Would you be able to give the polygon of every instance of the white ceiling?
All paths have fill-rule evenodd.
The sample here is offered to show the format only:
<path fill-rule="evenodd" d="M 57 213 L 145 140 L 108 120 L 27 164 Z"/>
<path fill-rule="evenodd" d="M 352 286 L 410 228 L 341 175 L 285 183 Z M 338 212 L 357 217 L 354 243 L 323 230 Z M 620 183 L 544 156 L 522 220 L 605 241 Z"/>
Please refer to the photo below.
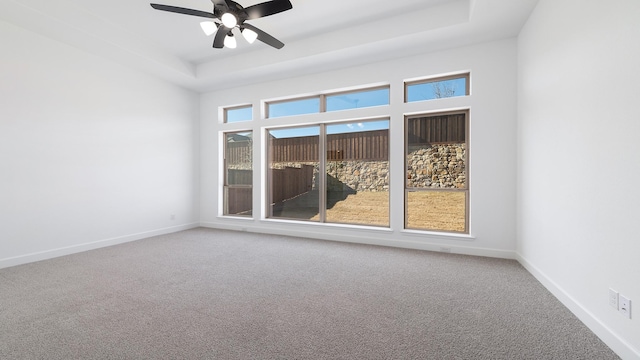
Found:
<path fill-rule="evenodd" d="M 148 1 L 113 0 L 0 0 L 0 19 L 90 52 L 148 72 L 195 91 L 209 91 L 371 62 L 516 36 L 539 0 L 291 0 L 294 9 L 271 16 L 248 21 L 285 43 L 285 48 L 278 50 L 259 42 L 249 45 L 239 36 L 237 49 L 212 49 L 213 38 L 204 36 L 199 23 L 207 19 L 151 9 Z M 151 0 L 157 3 L 211 12 L 211 0 Z M 266 0 L 235 0 L 246 7 Z"/>

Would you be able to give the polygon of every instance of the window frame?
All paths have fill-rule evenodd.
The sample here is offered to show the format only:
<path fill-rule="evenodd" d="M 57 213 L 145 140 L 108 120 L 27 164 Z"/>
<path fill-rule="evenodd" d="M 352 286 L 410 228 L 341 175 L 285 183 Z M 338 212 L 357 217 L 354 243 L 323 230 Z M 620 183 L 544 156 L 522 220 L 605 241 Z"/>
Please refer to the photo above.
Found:
<path fill-rule="evenodd" d="M 254 130 L 236 130 L 232 131 L 222 132 L 222 138 L 224 142 L 222 164 L 222 198 L 222 216 L 229 217 L 254 218 L 253 191 L 254 186 L 253 181 L 254 161 L 253 157 L 254 143 Z M 251 185 L 233 185 L 229 184 L 228 167 L 227 156 L 228 158 L 227 136 L 234 134 L 241 134 L 244 133 L 251 133 L 251 175 L 252 173 Z M 250 189 L 251 193 L 251 214 L 249 215 L 233 214 L 229 213 L 228 191 L 230 189 Z"/>
<path fill-rule="evenodd" d="M 406 230 L 426 232 L 434 232 L 448 234 L 453 234 L 470 235 L 470 228 L 469 224 L 470 216 L 470 158 L 469 138 L 470 128 L 470 108 L 456 110 L 436 111 L 423 112 L 404 116 L 404 152 L 403 156 L 404 178 L 403 190 L 404 194 L 404 224 L 403 229 Z M 465 179 L 466 185 L 464 189 L 430 188 L 417 188 L 408 186 L 407 181 L 409 175 L 408 172 L 407 160 L 409 143 L 408 122 L 410 119 L 424 117 L 454 115 L 465 114 L 465 152 L 466 150 Z M 421 228 L 408 227 L 409 197 L 410 192 L 465 192 L 465 226 L 464 231 L 458 231 L 438 229 Z"/>
<path fill-rule="evenodd" d="M 329 134 L 327 134 L 327 127 L 335 125 L 348 124 L 354 123 L 354 120 L 345 119 L 336 121 L 328 121 L 317 123 L 308 123 L 279 127 L 268 127 L 264 128 L 265 139 L 263 148 L 266 168 L 265 195 L 264 219 L 268 221 L 277 220 L 282 220 L 299 221 L 303 223 L 331 225 L 363 226 L 381 229 L 391 229 L 391 177 L 389 180 L 388 187 L 389 185 L 387 208 L 387 225 L 382 225 L 359 223 L 354 223 L 331 221 L 327 221 L 327 185 L 326 172 L 327 164 L 330 160 L 327 159 L 327 142 Z M 306 127 L 317 127 L 319 131 L 318 136 L 318 191 L 319 195 L 318 204 L 318 220 L 307 220 L 289 217 L 274 217 L 272 206 L 273 201 L 271 188 L 273 181 L 272 174 L 269 170 L 272 159 L 269 138 L 270 130 L 287 130 Z M 370 122 L 385 121 L 389 124 L 386 130 L 390 132 L 391 124 L 391 118 L 388 116 L 379 116 L 362 119 L 357 119 L 357 122 Z M 389 166 L 391 166 L 391 152 L 390 141 L 387 144 L 387 155 Z M 389 134 L 388 142 L 391 138 Z"/>
<path fill-rule="evenodd" d="M 318 221 L 306 220 L 290 217 L 275 217 L 273 214 L 273 192 L 271 187 L 273 183 L 273 174 L 270 167 L 273 159 L 272 158 L 273 153 L 270 145 L 270 131 L 287 130 L 291 130 L 299 128 L 309 128 L 318 127 L 318 169 L 323 163 L 322 157 L 320 155 L 323 150 L 323 144 L 322 137 L 324 136 L 322 124 L 313 123 L 308 124 L 301 124 L 283 127 L 264 128 L 263 151 L 263 157 L 265 160 L 265 170 L 266 174 L 265 189 L 263 196 L 265 200 L 263 212 L 265 220 L 286 220 L 299 221 L 305 223 L 324 223 L 322 208 L 323 204 L 322 196 L 320 196 L 322 192 L 322 183 L 319 184 L 319 203 L 318 202 L 319 219 Z"/>
<path fill-rule="evenodd" d="M 218 203 L 219 215 L 226 218 L 258 219 L 262 221 L 293 221 L 305 224 L 322 224 L 332 226 L 373 227 L 380 231 L 388 230 L 418 234 L 432 234 L 465 238 L 470 237 L 470 149 L 469 145 L 470 121 L 471 70 L 458 70 L 458 71 L 420 77 L 399 79 L 386 82 L 373 82 L 368 84 L 325 91 L 304 93 L 288 97 L 262 97 L 252 104 L 218 106 L 219 134 L 225 135 L 235 133 L 249 132 L 253 134 L 254 146 L 260 146 L 253 149 L 252 170 L 259 170 L 260 185 L 254 182 L 258 174 L 254 174 L 251 185 L 253 198 L 251 215 L 224 214 L 225 206 L 224 192 L 228 185 L 226 157 L 224 154 L 218 168 L 224 172 L 219 175 L 223 185 L 219 187 L 222 197 Z M 387 226 L 334 222 L 326 222 L 326 196 L 321 196 L 322 220 L 306 222 L 302 219 L 272 216 L 270 202 L 270 187 L 268 132 L 274 130 L 323 125 L 320 144 L 324 144 L 319 155 L 321 169 L 326 170 L 328 155 L 324 147 L 327 135 L 326 130 L 329 125 L 359 121 L 388 120 L 390 134 L 402 129 L 403 137 L 389 142 L 389 169 L 404 166 L 404 180 L 399 179 L 400 173 L 389 177 L 389 222 Z M 434 116 L 465 112 L 465 146 L 466 176 L 464 189 L 446 188 L 408 188 L 407 175 L 407 122 L 410 118 Z M 435 192 L 450 191 L 465 192 L 464 231 L 436 229 L 439 227 L 457 228 L 459 224 L 454 225 L 431 223 L 435 229 L 426 228 L 408 227 L 408 194 L 414 191 L 426 191 Z M 451 103 L 425 103 L 425 101 L 447 99 L 443 98 L 411 101 L 412 105 L 407 101 L 409 86 L 433 83 L 461 78 L 465 80 L 464 95 L 457 95 L 452 97 L 463 98 Z M 328 97 L 374 91 L 386 88 L 388 95 L 387 104 L 345 108 L 327 111 Z M 318 111 L 293 115 L 286 115 L 274 118 L 269 117 L 270 105 L 297 101 L 307 99 L 318 99 Z M 251 119 L 228 122 L 228 113 L 234 109 L 251 108 Z M 399 145 L 399 141 L 404 141 L 402 158 L 397 157 L 397 150 L 390 150 L 393 143 Z M 399 198 L 391 200 L 391 194 L 403 191 L 402 205 Z M 404 212 L 401 221 L 400 214 L 391 214 L 398 211 L 401 206 Z M 397 103 L 400 95 L 398 91 L 403 91 L 403 102 Z M 357 104 L 357 97 L 349 99 L 348 103 Z M 325 179 L 327 171 L 318 173 Z M 390 165 L 400 160 L 403 165 Z M 264 123 L 265 119 L 275 119 L 275 121 Z M 456 203 L 461 205 L 461 199 L 457 198 Z M 451 214 L 462 214 L 461 210 Z M 461 181 L 452 183 L 461 185 Z M 343 113 L 348 110 L 353 113 Z M 395 181 L 402 181 L 401 185 Z M 226 145 L 222 147 L 226 151 Z"/>

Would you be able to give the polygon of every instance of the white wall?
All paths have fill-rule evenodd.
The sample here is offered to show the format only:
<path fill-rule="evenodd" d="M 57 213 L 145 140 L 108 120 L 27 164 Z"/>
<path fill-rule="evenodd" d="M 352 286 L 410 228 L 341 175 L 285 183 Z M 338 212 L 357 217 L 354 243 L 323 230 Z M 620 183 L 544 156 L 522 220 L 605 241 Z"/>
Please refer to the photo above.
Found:
<path fill-rule="evenodd" d="M 0 68 L 0 267 L 8 266 L 176 230 L 197 222 L 198 199 L 198 95 L 138 72 L 0 21 L 0 43 L 2 47 Z"/>
<path fill-rule="evenodd" d="M 201 98 L 201 157 L 201 224 L 208 226 L 307 236 L 330 239 L 436 250 L 446 246 L 454 252 L 510 258 L 515 256 L 515 213 L 516 191 L 515 184 L 517 48 L 515 38 L 396 60 L 253 85 L 205 94 Z M 334 225 L 303 224 L 283 221 L 264 220 L 264 206 L 261 202 L 264 180 L 260 133 L 262 127 L 331 120 L 364 118 L 377 115 L 388 116 L 391 120 L 391 229 L 384 230 Z M 403 137 L 404 114 L 464 107 L 470 107 L 470 153 L 469 184 L 471 196 L 470 209 L 470 236 L 461 237 L 403 231 Z M 218 142 L 220 131 L 253 130 L 255 135 L 254 172 L 254 220 L 242 220 L 219 217 L 220 188 L 217 183 L 221 180 L 219 158 L 221 146 Z M 260 100 L 314 93 L 376 83 L 391 83 L 391 106 L 380 108 L 358 109 L 340 112 L 274 119 L 260 119 Z M 449 73 L 458 71 L 471 71 L 471 96 L 408 104 L 403 103 L 403 81 L 412 78 Z M 256 120 L 247 123 L 219 124 L 218 107 L 252 102 Z"/>
<path fill-rule="evenodd" d="M 635 0 L 542 0 L 518 38 L 406 58 L 221 91 L 200 96 L 154 78 L 0 21 L 0 42 L 3 48 L 0 63 L 0 267 L 8 266 L 194 226 L 200 220 L 202 225 L 436 250 L 446 246 L 454 252 L 514 258 L 516 249 L 519 260 L 623 358 L 640 358 L 640 316 L 628 321 L 607 305 L 607 292 L 610 287 L 640 302 L 640 247 L 634 226 L 640 215 L 640 192 L 635 184 L 640 175 L 640 146 L 636 138 L 640 128 L 634 103 L 640 91 L 639 3 Z M 266 126 L 333 120 L 333 115 L 322 114 L 303 117 L 263 120 L 242 124 L 219 124 L 218 106 L 253 102 L 258 120 L 261 99 L 324 91 L 380 82 L 392 84 L 392 103 L 390 107 L 344 111 L 344 120 L 381 115 L 391 118 L 392 152 L 391 230 L 264 220 L 261 199 L 263 163 L 256 161 L 255 219 L 234 219 L 219 217 L 219 135 L 221 131 L 255 130 L 256 155 L 260 155 L 260 131 Z M 470 237 L 402 231 L 403 114 L 467 107 L 471 109 L 470 162 Z M 472 96 L 404 105 L 401 93 L 403 79 L 467 70 L 472 72 Z"/>
<path fill-rule="evenodd" d="M 557 296 L 618 353 L 625 359 L 640 358 L 640 245 L 637 226 L 640 215 L 640 191 L 637 183 L 640 178 L 640 124 L 637 105 L 640 92 L 640 48 L 638 40 L 640 36 L 640 3 L 636 0 L 541 0 L 519 37 L 518 208 L 518 251 L 521 261 Z M 631 321 L 625 318 L 607 304 L 609 287 L 631 298 L 637 305 Z"/>

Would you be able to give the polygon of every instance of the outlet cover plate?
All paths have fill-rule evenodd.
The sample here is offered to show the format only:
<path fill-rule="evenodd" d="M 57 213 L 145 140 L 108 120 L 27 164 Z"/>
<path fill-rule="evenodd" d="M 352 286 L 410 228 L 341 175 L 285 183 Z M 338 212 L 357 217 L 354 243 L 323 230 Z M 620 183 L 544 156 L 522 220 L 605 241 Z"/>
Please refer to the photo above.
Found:
<path fill-rule="evenodd" d="M 609 305 L 617 310 L 618 310 L 619 293 L 616 291 L 612 289 L 609 289 Z"/>
<path fill-rule="evenodd" d="M 629 319 L 631 319 L 631 300 L 620 294 L 619 299 L 619 308 L 618 308 L 620 312 L 624 316 Z"/>

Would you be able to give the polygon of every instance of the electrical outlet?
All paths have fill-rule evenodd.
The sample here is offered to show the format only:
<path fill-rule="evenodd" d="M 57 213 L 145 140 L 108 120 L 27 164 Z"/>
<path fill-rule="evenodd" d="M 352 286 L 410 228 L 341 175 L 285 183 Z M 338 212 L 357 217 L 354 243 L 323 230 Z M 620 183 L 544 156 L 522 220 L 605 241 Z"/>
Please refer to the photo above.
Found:
<path fill-rule="evenodd" d="M 618 292 L 610 288 L 609 291 L 609 305 L 617 310 L 618 310 L 618 306 L 619 294 Z"/>
<path fill-rule="evenodd" d="M 619 305 L 618 309 L 626 318 L 631 319 L 631 300 L 626 297 L 620 294 L 619 299 Z"/>
<path fill-rule="evenodd" d="M 446 253 L 451 253 L 451 248 L 447 247 L 442 247 L 441 246 L 440 251 Z"/>
<path fill-rule="evenodd" d="M 170 216 L 170 220 L 175 220 L 175 214 L 171 214 Z"/>

